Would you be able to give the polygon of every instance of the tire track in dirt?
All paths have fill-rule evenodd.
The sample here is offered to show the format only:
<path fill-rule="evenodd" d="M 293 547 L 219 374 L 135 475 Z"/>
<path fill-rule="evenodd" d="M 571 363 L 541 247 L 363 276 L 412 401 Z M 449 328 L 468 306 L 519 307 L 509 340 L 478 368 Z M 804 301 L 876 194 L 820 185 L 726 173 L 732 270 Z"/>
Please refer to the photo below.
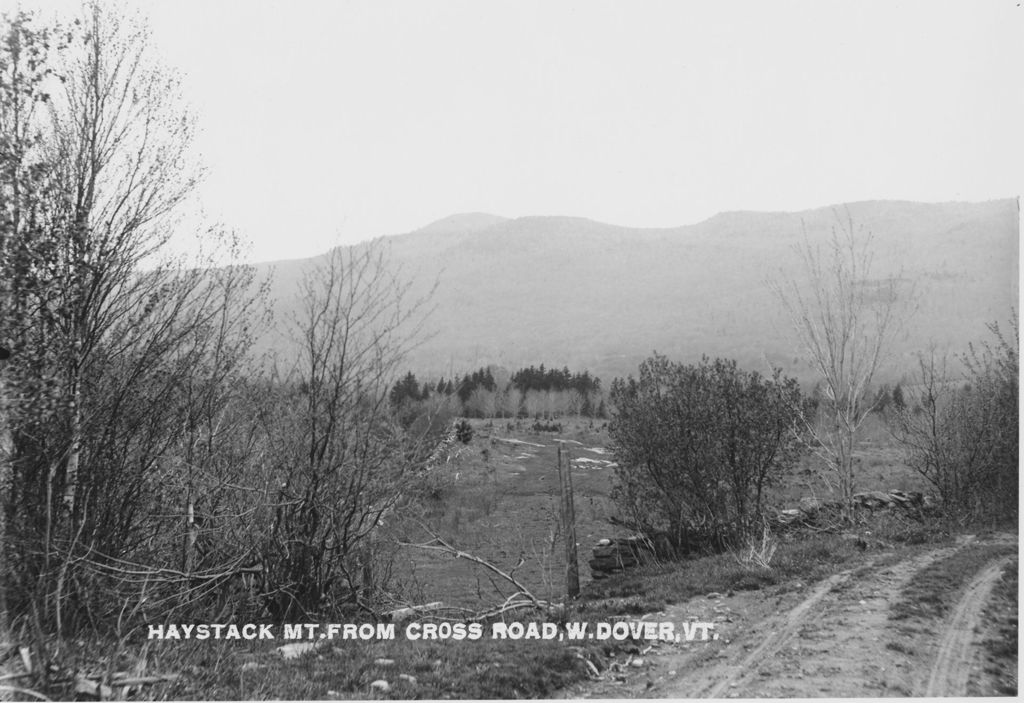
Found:
<path fill-rule="evenodd" d="M 656 647 L 636 671 L 624 664 L 595 681 L 574 688 L 569 697 L 636 697 L 679 698 L 870 696 L 919 695 L 930 666 L 934 677 L 959 666 L 958 681 L 965 682 L 970 665 L 970 638 L 963 633 L 977 625 L 981 610 L 1008 557 L 993 563 L 971 583 L 942 639 L 940 658 L 932 667 L 932 656 L 923 657 L 915 643 L 894 632 L 890 618 L 891 607 L 911 579 L 923 568 L 952 555 L 975 540 L 973 536 L 962 536 L 956 543 L 900 557 L 889 551 L 820 582 L 798 597 L 792 590 L 780 589 L 738 593 L 713 600 L 701 597 L 672 606 L 654 618 L 680 623 L 696 618 L 715 619 L 720 641 Z M 935 642 L 936 634 L 921 630 L 919 636 Z M 927 695 L 941 695 L 941 689 L 929 688 Z"/>
<path fill-rule="evenodd" d="M 700 697 L 721 698 L 730 687 L 736 687 L 751 674 L 758 662 L 771 656 L 780 650 L 796 634 L 809 612 L 837 586 L 845 582 L 853 571 L 845 571 L 828 578 L 813 589 L 811 593 L 793 609 L 785 613 L 777 627 L 770 632 L 761 643 L 738 662 L 722 667 L 724 671 L 715 672 L 721 677 L 708 688 L 694 690 L 694 696 Z"/>
<path fill-rule="evenodd" d="M 882 554 L 851 572 L 843 572 L 824 582 L 799 604 L 783 616 L 782 626 L 772 630 L 761 644 L 735 664 L 727 667 L 717 667 L 700 673 L 700 678 L 713 684 L 696 687 L 701 695 L 708 697 L 791 697 L 892 695 L 894 691 L 910 692 L 903 684 L 905 677 L 894 665 L 893 652 L 885 650 L 882 644 L 887 635 L 889 606 L 903 587 L 917 571 L 956 551 L 955 546 L 933 550 L 887 565 Z"/>
<path fill-rule="evenodd" d="M 995 584 L 1011 557 L 1004 557 L 987 567 L 971 581 L 955 608 L 941 636 L 937 654 L 926 685 L 920 695 L 931 697 L 948 696 L 965 696 L 973 657 L 974 628 L 980 623 L 982 611 Z"/>

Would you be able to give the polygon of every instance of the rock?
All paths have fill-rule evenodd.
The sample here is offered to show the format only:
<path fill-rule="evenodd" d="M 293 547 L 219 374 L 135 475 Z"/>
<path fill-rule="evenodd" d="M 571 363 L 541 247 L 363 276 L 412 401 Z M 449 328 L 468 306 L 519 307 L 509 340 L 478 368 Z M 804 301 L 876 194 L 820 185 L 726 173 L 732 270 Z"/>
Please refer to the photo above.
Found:
<path fill-rule="evenodd" d="M 653 548 L 649 540 L 639 537 L 611 539 L 602 538 L 592 550 L 593 557 L 589 562 L 593 578 L 597 579 L 653 560 L 654 556 Z"/>
<path fill-rule="evenodd" d="M 889 494 L 892 499 L 901 507 L 906 508 L 919 508 L 923 506 L 925 496 L 920 492 L 908 492 L 896 490 L 892 490 Z"/>
<path fill-rule="evenodd" d="M 818 512 L 822 508 L 823 504 L 820 500 L 814 497 L 803 497 L 799 503 L 799 510 L 808 515 L 808 516 L 812 516 Z"/>
<path fill-rule="evenodd" d="M 443 602 L 438 601 L 425 604 L 406 607 L 387 612 L 383 615 L 392 621 L 397 623 L 423 613 L 427 613 L 441 608 L 444 606 Z"/>
<path fill-rule="evenodd" d="M 395 660 L 391 659 L 383 658 L 379 658 L 374 661 L 374 666 L 385 667 L 389 667 L 395 665 Z"/>
<path fill-rule="evenodd" d="M 631 660 L 630 665 L 636 668 L 642 668 L 645 664 L 645 660 L 641 658 L 638 658 Z"/>
<path fill-rule="evenodd" d="M 413 676 L 406 674 L 400 674 L 398 679 L 405 681 L 411 685 L 415 686 L 417 684 L 417 680 L 415 676 Z"/>
<path fill-rule="evenodd" d="M 722 594 L 718 592 L 710 592 L 705 596 L 709 599 L 717 599 L 722 597 Z"/>
<path fill-rule="evenodd" d="M 852 497 L 857 504 L 870 509 L 886 507 L 890 507 L 895 503 L 889 494 L 881 491 L 868 491 L 870 492 L 857 493 Z"/>
<path fill-rule="evenodd" d="M 304 642 L 300 643 L 293 643 L 280 646 L 275 649 L 284 659 L 288 660 L 295 659 L 304 654 L 314 650 L 314 643 Z"/>
<path fill-rule="evenodd" d="M 74 681 L 74 691 L 76 694 L 83 695 L 102 700 L 110 700 L 113 695 L 113 690 L 109 686 L 101 684 L 88 678 L 81 674 L 76 674 Z"/>
<path fill-rule="evenodd" d="M 390 684 L 385 680 L 379 679 L 374 681 L 370 684 L 370 688 L 374 690 L 379 691 L 383 693 L 388 693 L 391 688 Z"/>

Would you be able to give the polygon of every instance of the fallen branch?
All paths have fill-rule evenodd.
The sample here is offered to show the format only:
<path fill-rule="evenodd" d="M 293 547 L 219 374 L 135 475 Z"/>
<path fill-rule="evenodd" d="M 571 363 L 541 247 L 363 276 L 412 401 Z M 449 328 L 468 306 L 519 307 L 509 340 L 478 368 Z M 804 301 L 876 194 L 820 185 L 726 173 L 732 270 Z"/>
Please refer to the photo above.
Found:
<path fill-rule="evenodd" d="M 115 687 L 148 685 L 165 682 L 176 681 L 180 676 L 180 674 L 175 673 L 173 674 L 142 676 L 122 678 L 115 678 L 111 680 L 110 685 Z"/>
<path fill-rule="evenodd" d="M 543 610 L 551 608 L 553 604 L 535 597 L 514 575 L 515 568 L 510 572 L 506 572 L 487 560 L 453 546 L 421 523 L 421 527 L 433 538 L 427 542 L 419 543 L 397 542 L 401 546 L 443 553 L 469 561 L 486 569 L 514 586 L 516 591 L 501 605 L 481 613 L 474 614 L 476 619 L 496 616 L 514 610 L 528 607 Z M 527 600 L 514 600 L 521 596 Z M 522 566 L 520 562 L 516 567 Z"/>
<path fill-rule="evenodd" d="M 0 681 L 4 681 L 33 676 L 32 672 L 24 672 L 22 673 L 12 673 L 0 675 Z"/>
<path fill-rule="evenodd" d="M 396 609 L 383 613 L 383 617 L 387 618 L 395 622 L 400 622 L 417 614 L 428 613 L 435 611 L 444 607 L 443 602 L 437 601 L 421 605 L 408 606 Z"/>
<path fill-rule="evenodd" d="M 43 701 L 49 701 L 53 700 L 46 696 L 31 689 L 5 685 L 0 684 L 0 692 L 9 692 L 21 695 L 27 695 Z"/>

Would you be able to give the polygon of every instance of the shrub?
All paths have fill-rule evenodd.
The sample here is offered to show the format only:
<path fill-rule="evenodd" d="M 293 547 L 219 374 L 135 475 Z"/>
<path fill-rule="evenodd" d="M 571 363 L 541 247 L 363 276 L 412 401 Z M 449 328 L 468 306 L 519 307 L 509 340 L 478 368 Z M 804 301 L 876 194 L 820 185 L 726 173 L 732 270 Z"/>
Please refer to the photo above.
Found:
<path fill-rule="evenodd" d="M 614 498 L 635 526 L 649 534 L 665 533 L 679 551 L 688 552 L 692 547 L 720 549 L 761 524 L 763 491 L 766 485 L 797 459 L 800 442 L 794 430 L 804 410 L 804 401 L 796 381 L 776 371 L 771 378 L 739 369 L 734 361 L 703 359 L 699 365 L 680 365 L 656 355 L 641 364 L 639 379 L 617 380 L 612 384 L 611 400 L 617 411 L 610 427 L 618 461 Z"/>
<path fill-rule="evenodd" d="M 462 443 L 467 444 L 472 440 L 474 432 L 472 427 L 467 420 L 463 419 L 455 426 L 456 434 L 456 438 Z"/>
<path fill-rule="evenodd" d="M 907 391 L 910 409 L 896 407 L 888 415 L 890 426 L 905 448 L 908 464 L 932 484 L 940 495 L 946 517 L 964 525 L 985 518 L 996 521 L 1016 520 L 1019 488 L 1018 465 L 1018 328 L 1015 314 L 1012 319 L 1013 337 L 1006 339 L 996 324 L 988 325 L 996 341 L 975 346 L 962 359 L 968 370 L 966 378 L 957 382 L 946 373 L 945 359 L 936 359 L 934 354 L 920 357 L 919 381 L 913 392 Z"/>

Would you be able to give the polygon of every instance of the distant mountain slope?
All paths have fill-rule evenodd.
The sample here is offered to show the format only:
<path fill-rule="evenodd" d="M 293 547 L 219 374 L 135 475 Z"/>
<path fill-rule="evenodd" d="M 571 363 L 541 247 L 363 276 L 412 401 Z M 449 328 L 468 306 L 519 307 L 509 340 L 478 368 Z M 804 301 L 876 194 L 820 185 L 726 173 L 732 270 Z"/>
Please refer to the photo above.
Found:
<path fill-rule="evenodd" d="M 978 203 L 861 202 L 794 213 L 729 212 L 694 225 L 665 229 L 634 229 L 567 217 L 527 217 L 508 219 L 480 213 L 452 216 L 414 232 L 389 238 L 393 258 L 412 279 L 414 291 L 423 292 L 437 279 L 436 309 L 427 326 L 435 333 L 410 359 L 410 367 L 428 375 L 463 371 L 493 362 L 510 367 L 533 363 L 586 367 L 604 378 L 634 372 L 637 363 L 654 350 L 682 360 L 697 360 L 702 354 L 730 356 L 749 367 L 764 368 L 764 358 L 804 376 L 789 324 L 768 284 L 769 279 L 796 275 L 799 261 L 794 248 L 806 234 L 812 241 L 823 241 L 838 219 L 847 217 L 875 239 L 875 277 L 902 274 L 904 292 L 913 291 L 917 309 L 900 334 L 889 376 L 913 369 L 913 353 L 933 343 L 959 351 L 985 334 L 985 322 L 1006 319 L 1017 300 L 1018 280 L 1019 216 L 1015 199 Z M 317 259 L 277 264 L 273 289 L 280 321 L 295 318 L 297 280 Z"/>

